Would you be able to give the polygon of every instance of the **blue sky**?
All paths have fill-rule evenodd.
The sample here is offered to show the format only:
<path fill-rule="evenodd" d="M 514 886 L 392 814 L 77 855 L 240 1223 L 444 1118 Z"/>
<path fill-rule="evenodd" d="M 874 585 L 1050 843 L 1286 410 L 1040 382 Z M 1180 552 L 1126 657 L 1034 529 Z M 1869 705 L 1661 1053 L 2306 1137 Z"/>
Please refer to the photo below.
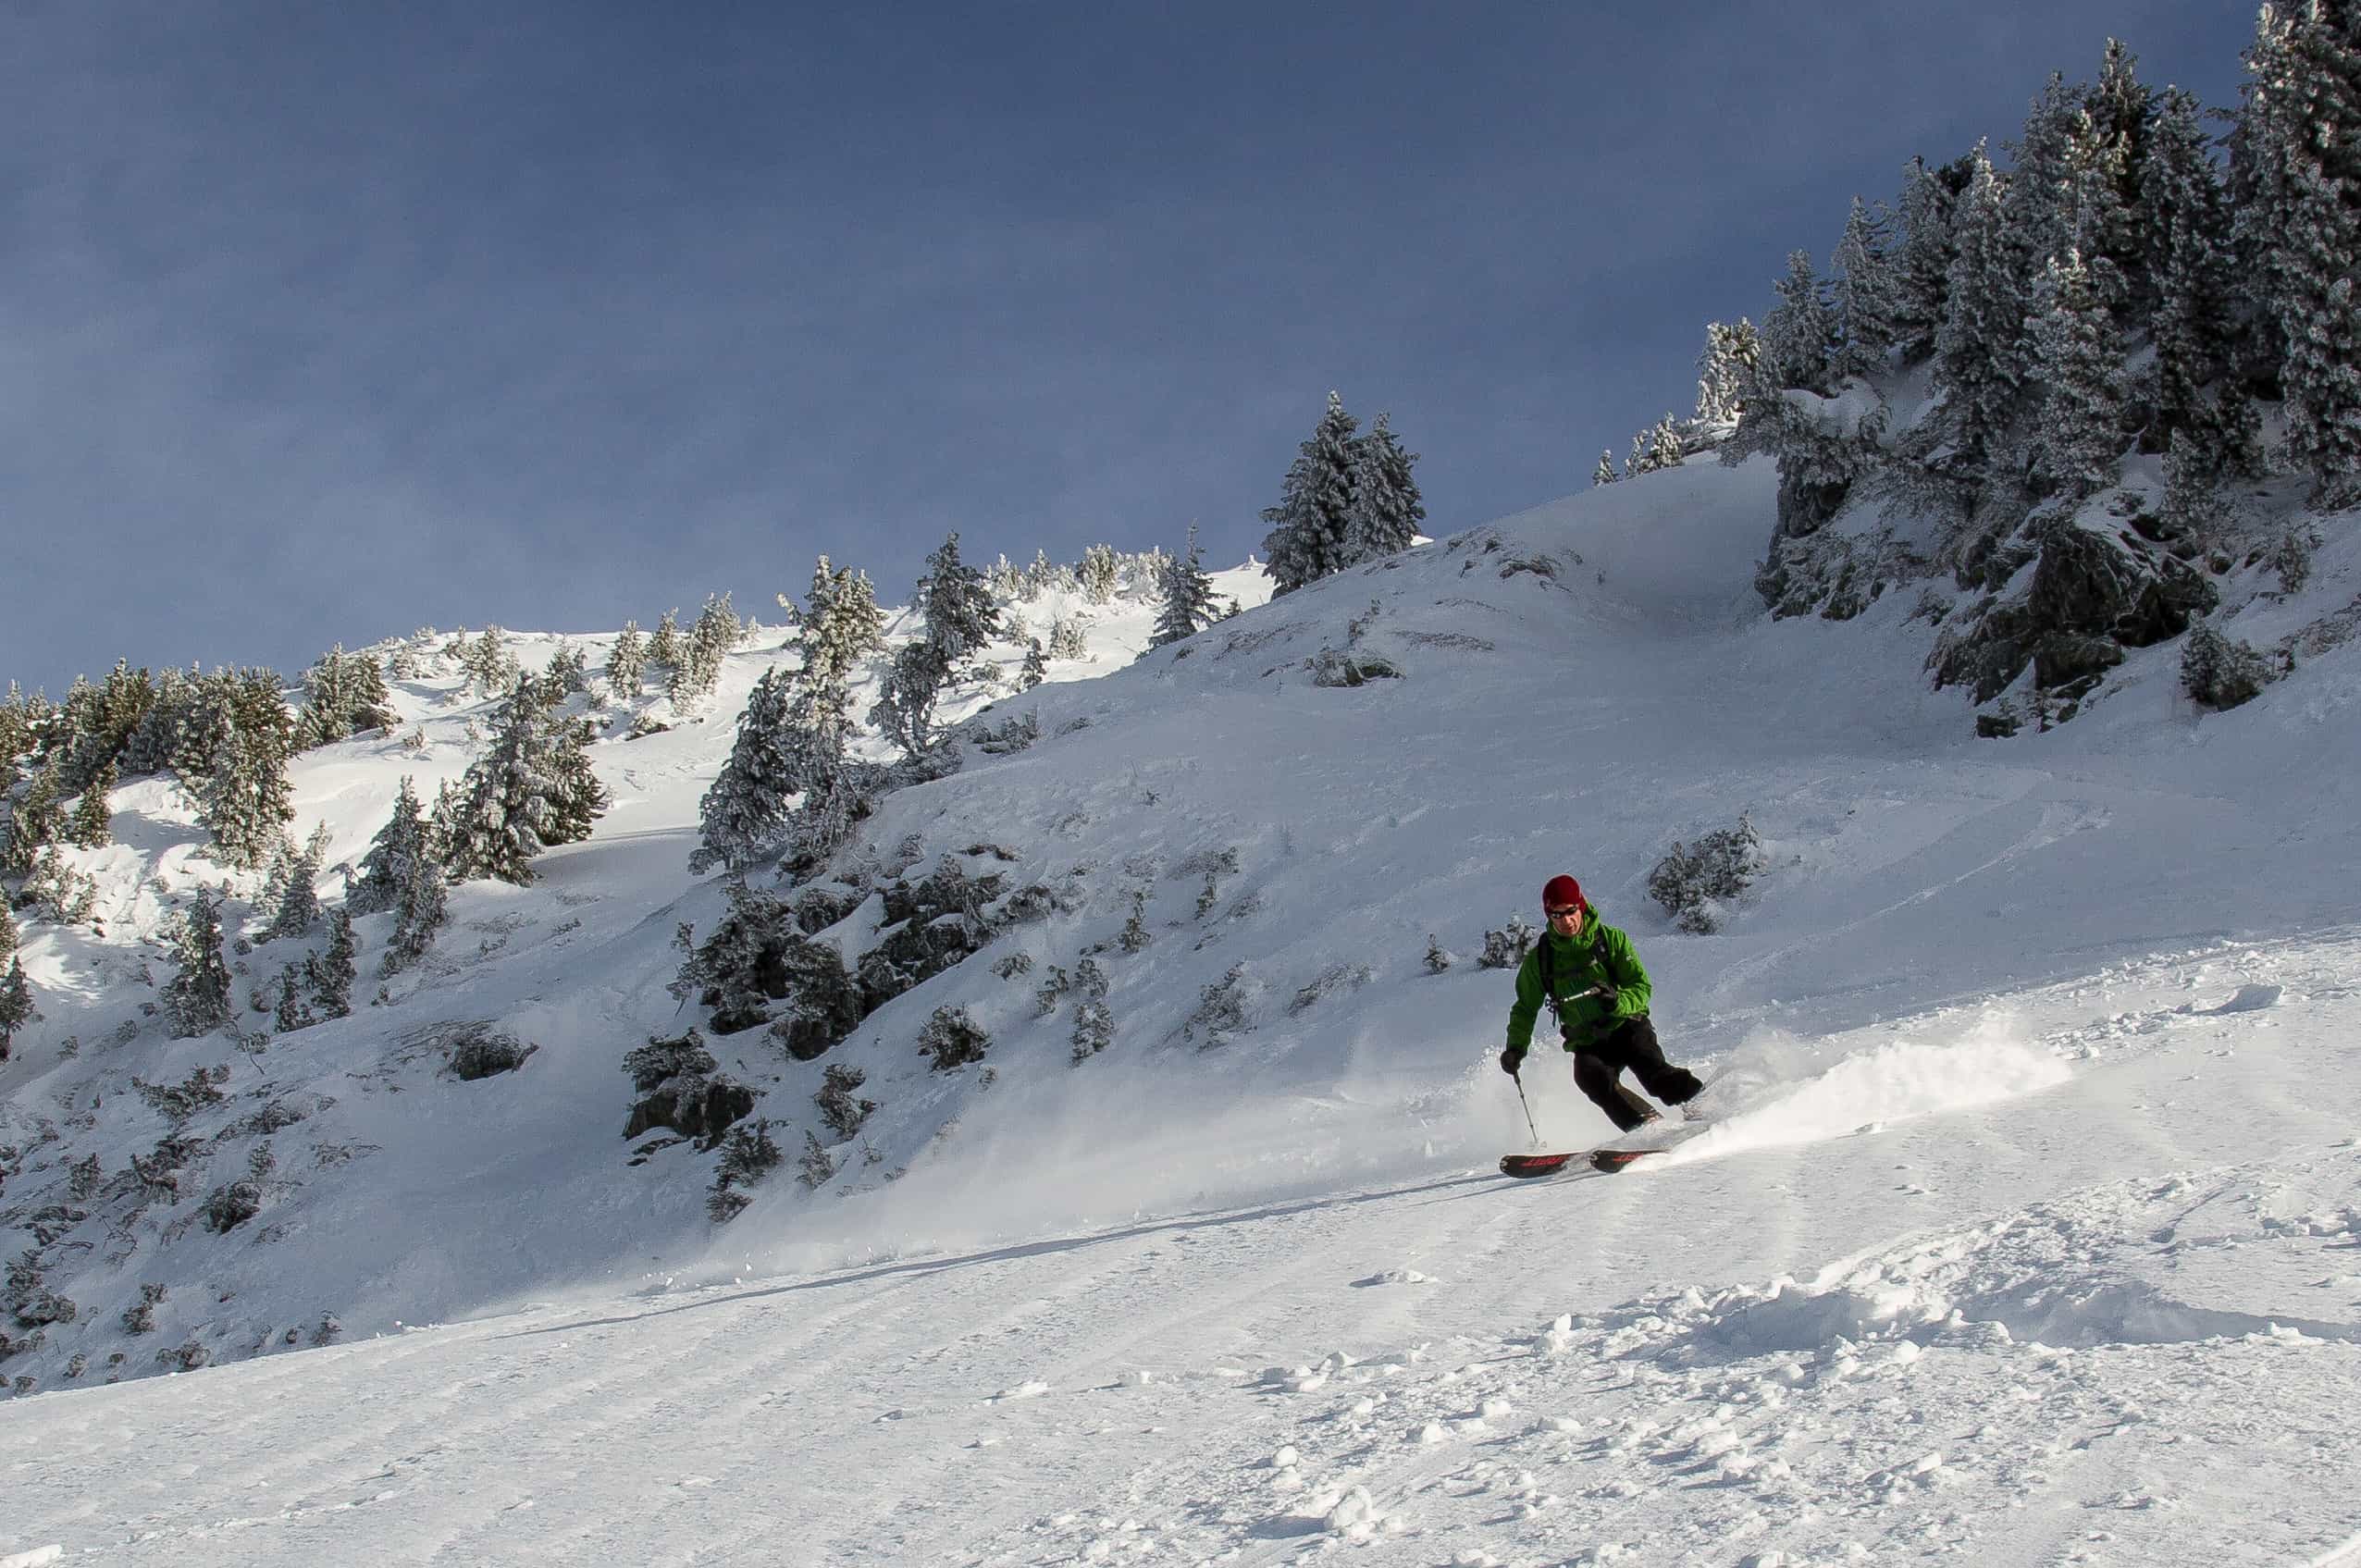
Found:
<path fill-rule="evenodd" d="M 1851 196 L 1891 197 L 1903 162 L 2012 137 L 2048 70 L 2089 78 L 2110 33 L 2139 54 L 2143 77 L 2231 103 L 2251 12 L 2127 0 L 1848 6 L 1478 5 L 223 5 L 34 0 L 9 8 L 0 86 L 0 676 L 51 689 L 113 663 L 270 663 L 293 672 L 323 649 L 432 625 L 600 631 L 723 591 L 771 620 L 823 551 L 904 600 L 922 556 L 954 527 L 970 560 L 1180 543 L 1193 521 L 1216 566 L 1242 560 L 1331 387 L 1365 422 L 1385 410 L 1413 450 L 1436 533 L 1584 488 L 1598 454 L 1668 410 L 1687 413 L 1704 322 L 1763 313 L 1788 250 L 1832 251 Z"/>

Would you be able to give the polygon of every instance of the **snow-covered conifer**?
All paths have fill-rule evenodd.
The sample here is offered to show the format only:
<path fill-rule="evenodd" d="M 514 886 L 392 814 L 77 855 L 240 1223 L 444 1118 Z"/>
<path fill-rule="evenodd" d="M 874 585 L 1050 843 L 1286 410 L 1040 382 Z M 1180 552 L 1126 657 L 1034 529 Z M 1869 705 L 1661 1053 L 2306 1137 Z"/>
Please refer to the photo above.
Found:
<path fill-rule="evenodd" d="M 676 705 L 685 706 L 700 700 L 711 693 L 718 681 L 723 658 L 740 638 L 742 628 L 726 594 L 709 597 L 686 636 L 681 640 L 681 652 L 674 666 L 666 690 Z"/>
<path fill-rule="evenodd" d="M 1086 601 L 1094 605 L 1105 605 L 1113 599 L 1118 586 L 1119 571 L 1117 554 L 1110 546 L 1102 543 L 1085 547 L 1077 574 L 1080 586 Z"/>
<path fill-rule="evenodd" d="M 14 1037 L 27 1023 L 38 1018 L 30 986 L 19 957 L 11 955 L 4 980 L 0 978 L 0 1061 L 5 1061 L 10 1054 Z"/>
<path fill-rule="evenodd" d="M 1652 431 L 1642 431 L 1635 434 L 1625 465 L 1625 476 L 1628 478 L 1654 471 L 1657 465 L 1653 453 Z"/>
<path fill-rule="evenodd" d="M 1668 412 L 1647 434 L 1649 468 L 1652 471 L 1682 465 L 1684 451 L 1673 415 Z"/>
<path fill-rule="evenodd" d="M 362 731 L 389 727 L 393 722 L 389 696 L 375 660 L 365 654 L 347 654 L 339 643 L 303 674 L 304 705 L 298 731 L 299 744 L 307 747 L 335 743 Z"/>
<path fill-rule="evenodd" d="M 2163 93 L 2141 175 L 2147 267 L 2156 281 L 2157 302 L 2149 325 L 2154 349 L 2150 400 L 2155 410 L 2154 440 L 2169 450 L 2182 431 L 2195 443 L 2189 454 L 2222 473 L 2251 474 L 2259 459 L 2256 411 L 2235 377 L 2237 299 L 2231 270 L 2231 220 L 2219 172 L 2213 165 L 2195 95 L 2175 89 Z"/>
<path fill-rule="evenodd" d="M 2228 637 L 2208 622 L 2201 619 L 2192 623 L 2183 649 L 2180 676 L 2184 692 L 2197 703 L 2220 710 L 2238 706 L 2258 695 L 2272 676 L 2268 661 L 2249 645 Z"/>
<path fill-rule="evenodd" d="M 1953 224 L 1957 198 L 1968 181 L 1969 159 L 1934 170 L 1915 156 L 1905 168 L 1903 186 L 1896 206 L 1901 232 L 1892 255 L 1895 290 L 1893 324 L 1904 365 L 1921 364 L 1935 352 L 1937 329 L 1947 313 L 1948 278 L 1957 250 Z"/>
<path fill-rule="evenodd" d="M 222 954 L 219 906 L 208 891 L 199 890 L 172 942 L 176 972 L 163 989 L 163 1003 L 173 1038 L 192 1038 L 209 1033 L 229 1020 L 232 1011 L 231 978 Z"/>
<path fill-rule="evenodd" d="M 351 994 L 356 972 L 356 939 L 350 914 L 340 907 L 330 916 L 329 940 L 324 951 L 309 959 L 305 967 L 314 1002 L 319 1007 L 319 1016 L 330 1019 L 345 1017 L 351 1012 Z"/>
<path fill-rule="evenodd" d="M 834 568 L 827 555 L 818 557 L 807 607 L 796 616 L 797 632 L 791 645 L 801 654 L 800 684 L 823 698 L 842 720 L 850 716 L 850 684 L 864 662 L 884 648 L 884 617 L 876 603 L 873 589 L 863 572 Z"/>
<path fill-rule="evenodd" d="M 792 677 L 774 668 L 760 676 L 739 718 L 734 750 L 700 801 L 700 844 L 689 858 L 689 872 L 698 876 L 718 863 L 733 874 L 740 873 L 773 849 L 784 833 L 789 797 L 804 787 L 792 736 Z"/>
<path fill-rule="evenodd" d="M 676 609 L 668 609 L 660 619 L 659 624 L 649 638 L 645 653 L 645 664 L 664 666 L 668 670 L 677 665 L 683 654 L 682 638 L 677 626 Z"/>
<path fill-rule="evenodd" d="M 619 700 L 630 700 L 640 695 L 647 646 L 635 621 L 627 620 L 611 649 L 605 674 L 612 693 Z"/>
<path fill-rule="evenodd" d="M 1022 691 L 1029 690 L 1044 682 L 1046 673 L 1046 653 L 1038 637 L 1028 637 L 1026 653 L 1018 676 L 1018 690 Z"/>
<path fill-rule="evenodd" d="M 294 965 L 290 965 L 282 970 L 278 988 L 278 997 L 274 1012 L 273 1028 L 275 1032 L 289 1033 L 315 1024 L 319 1019 L 311 1011 L 298 985 Z"/>
<path fill-rule="evenodd" d="M 1418 454 L 1406 450 L 1390 427 L 1390 414 L 1381 413 L 1367 434 L 1354 444 L 1350 481 L 1352 508 L 1341 563 L 1349 565 L 1382 558 L 1410 548 L 1427 514 L 1413 472 Z"/>
<path fill-rule="evenodd" d="M 1617 481 L 1620 476 L 1615 467 L 1611 449 L 1602 450 L 1592 475 L 1594 486 L 1610 484 Z"/>
<path fill-rule="evenodd" d="M 1701 424 L 1724 424 L 1737 418 L 1747 384 L 1760 362 L 1761 342 L 1749 318 L 1741 317 L 1737 324 L 1708 323 L 1706 344 L 1700 356 L 1696 419 Z M 1600 470 L 1594 473 L 1594 483 L 1610 483 L 1614 479 L 1611 453 L 1602 451 Z"/>
<path fill-rule="evenodd" d="M 378 831 L 360 863 L 360 875 L 348 891 L 347 906 L 355 916 L 393 907 L 418 860 L 429 858 L 426 821 L 412 779 L 406 775 L 402 779 L 391 816 Z"/>
<path fill-rule="evenodd" d="M 62 773 L 58 759 L 55 757 L 35 775 L 23 795 L 11 806 L 0 841 L 0 876 L 20 877 L 29 873 L 40 850 L 63 836 L 68 823 L 60 803 Z"/>
<path fill-rule="evenodd" d="M 2035 287 L 2028 330 L 2033 342 L 2034 371 L 2045 390 L 2039 435 L 2033 444 L 2033 477 L 2043 486 L 2079 500 L 2114 483 L 2120 473 L 2124 401 L 2122 346 L 2110 315 L 2078 252 L 2070 249 L 2064 258 L 2051 257 Z"/>
<path fill-rule="evenodd" d="M 1343 408 L 1338 392 L 1330 391 L 1327 410 L 1311 437 L 1303 442 L 1283 483 L 1281 501 L 1260 514 L 1271 529 L 1262 543 L 1276 594 L 1285 594 L 1340 569 L 1343 563 L 1354 510 L 1353 472 L 1357 423 Z"/>
<path fill-rule="evenodd" d="M 587 837 L 590 823 L 610 803 L 606 793 L 587 766 L 586 724 L 550 718 L 535 677 L 521 674 L 501 712 L 498 730 L 486 755 L 471 764 L 457 791 L 440 849 L 453 881 L 486 877 L 527 886 L 535 877 L 529 863 L 548 846 Z"/>
<path fill-rule="evenodd" d="M 1184 555 L 1170 560 L 1165 574 L 1165 592 L 1157 623 L 1148 642 L 1152 648 L 1188 638 L 1222 617 L 1210 578 L 1202 566 L 1202 550 L 1192 525 Z M 1029 662 L 1040 650 L 1036 642 L 1029 653 Z"/>
<path fill-rule="evenodd" d="M 407 969 L 427 951 L 437 932 L 447 920 L 447 872 L 431 841 L 421 838 L 414 855 L 400 865 L 402 878 L 394 892 L 395 928 L 388 939 L 380 972 L 389 977 Z"/>
<path fill-rule="evenodd" d="M 463 666 L 470 677 L 473 690 L 478 697 L 488 697 L 506 689 L 514 678 L 516 661 L 509 650 L 503 630 L 495 623 L 487 627 L 478 638 L 465 645 L 461 657 Z"/>
<path fill-rule="evenodd" d="M 318 826 L 288 866 L 284 884 L 266 939 L 303 935 L 317 922 L 321 911 L 315 886 L 328 842 L 326 823 Z"/>
<path fill-rule="evenodd" d="M 871 720 L 910 757 L 921 756 L 934 745 L 933 713 L 943 690 L 963 660 L 1003 634 L 998 609 L 981 573 L 960 562 L 956 531 L 927 559 L 928 573 L 920 579 L 915 599 L 924 617 L 924 633 L 896 651 Z"/>
<path fill-rule="evenodd" d="M 1946 412 L 1953 445 L 1960 462 L 1971 470 L 1984 467 L 2011 429 L 2024 377 L 2025 285 L 2008 228 L 2001 179 L 1980 146 L 1971 155 L 1969 182 L 1957 202 L 1953 226 L 1958 247 L 1947 288 L 1947 313 L 1936 337 L 1935 380 L 1946 395 Z"/>
<path fill-rule="evenodd" d="M 98 891 L 95 878 L 68 865 L 57 845 L 44 846 L 36 855 L 32 867 L 21 884 L 18 901 L 36 908 L 47 919 L 60 925 L 77 924 L 92 919 Z"/>
<path fill-rule="evenodd" d="M 1069 661 L 1083 660 L 1089 657 L 1087 642 L 1079 622 L 1069 617 L 1058 617 L 1053 621 L 1046 656 L 1051 660 Z"/>
<path fill-rule="evenodd" d="M 101 763 L 98 772 L 87 782 L 64 832 L 68 841 L 80 847 L 93 849 L 102 847 L 111 842 L 109 796 L 117 783 L 117 770 L 113 759 Z"/>
<path fill-rule="evenodd" d="M 2287 452 L 2314 475 L 2328 505 L 2347 505 L 2361 493 L 2361 297 L 2355 282 L 2353 257 L 2361 253 L 2361 11 L 2317 2 L 2291 9 L 2274 51 L 2264 63 L 2273 78 L 2256 78 L 2253 93 L 2268 109 L 2266 154 L 2277 163 L 2262 180 L 2274 210 L 2257 257 L 2284 347 L 2281 373 Z"/>
<path fill-rule="evenodd" d="M 1835 378 L 1865 377 L 1884 368 L 1897 336 L 1897 287 L 1894 268 L 1885 253 L 1885 225 L 1857 195 L 1852 202 L 1845 231 L 1834 256 L 1833 318 L 1836 342 L 1832 369 Z"/>

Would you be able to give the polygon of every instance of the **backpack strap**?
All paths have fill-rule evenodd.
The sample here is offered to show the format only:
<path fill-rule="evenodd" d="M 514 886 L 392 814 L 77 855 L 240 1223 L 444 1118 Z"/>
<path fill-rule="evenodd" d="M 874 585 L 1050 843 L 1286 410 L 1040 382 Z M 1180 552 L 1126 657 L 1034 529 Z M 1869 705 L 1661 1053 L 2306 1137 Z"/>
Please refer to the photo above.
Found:
<path fill-rule="evenodd" d="M 1549 932 L 1545 929 L 1539 936 L 1537 953 L 1537 971 L 1543 992 L 1543 1000 L 1563 1033 L 1564 1020 L 1555 989 L 1551 950 Z"/>

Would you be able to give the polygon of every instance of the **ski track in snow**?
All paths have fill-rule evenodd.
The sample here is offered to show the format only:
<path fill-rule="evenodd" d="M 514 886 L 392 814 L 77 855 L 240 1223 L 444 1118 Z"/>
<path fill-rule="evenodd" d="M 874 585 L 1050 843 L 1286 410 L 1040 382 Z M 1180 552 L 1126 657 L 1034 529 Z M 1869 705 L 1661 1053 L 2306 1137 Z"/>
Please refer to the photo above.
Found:
<path fill-rule="evenodd" d="M 2361 1027 L 2345 944 L 2138 964 L 2012 1000 L 2006 1019 L 1930 1017 L 1835 1042 L 1819 1074 L 1765 1091 L 1724 1128 L 1791 1126 L 1645 1173 L 1520 1183 L 1458 1170 L 1384 1188 L 581 1307 L 541 1308 L 334 1349 L 16 1404 L 0 1438 L 19 1531 L 127 1563 L 289 1562 L 1276 1562 L 1341 1545 L 1367 1562 L 1809 1563 L 1954 1552 L 1977 1562 L 2340 1562 L 2354 1528 L 2349 1409 L 2361 1381 L 2361 1144 L 2348 1136 L 2245 1161 L 2058 1188 L 2052 1178 L 2104 1095 L 2171 1120 L 2165 1099 L 2203 1080 L 2205 1116 L 2269 1116 Z M 2072 1080 L 1941 1105 L 1927 1056 L 1981 1047 L 2073 1067 Z M 1689 1250 L 1758 1274 L 1703 1281 L 1680 1264 Z M 2290 991 L 2322 1012 L 2284 1040 Z M 1911 1179 L 1842 1197 L 1882 1163 Z M 1898 1045 L 1870 1035 L 1952 1034 L 1950 1043 Z M 1867 1223 L 1885 1239 L 1842 1248 Z"/>

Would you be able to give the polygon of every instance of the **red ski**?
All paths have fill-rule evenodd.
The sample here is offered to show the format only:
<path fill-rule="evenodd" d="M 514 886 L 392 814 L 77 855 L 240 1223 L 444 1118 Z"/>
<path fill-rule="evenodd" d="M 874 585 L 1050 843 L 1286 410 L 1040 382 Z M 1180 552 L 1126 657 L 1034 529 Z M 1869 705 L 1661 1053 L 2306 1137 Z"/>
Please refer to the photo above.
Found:
<path fill-rule="evenodd" d="M 1528 1179 L 1555 1175 L 1577 1160 L 1586 1161 L 1594 1169 L 1607 1173 L 1618 1172 L 1647 1156 L 1666 1152 L 1662 1149 L 1602 1149 L 1588 1152 L 1514 1154 L 1502 1157 L 1500 1170 L 1511 1178 Z"/>

